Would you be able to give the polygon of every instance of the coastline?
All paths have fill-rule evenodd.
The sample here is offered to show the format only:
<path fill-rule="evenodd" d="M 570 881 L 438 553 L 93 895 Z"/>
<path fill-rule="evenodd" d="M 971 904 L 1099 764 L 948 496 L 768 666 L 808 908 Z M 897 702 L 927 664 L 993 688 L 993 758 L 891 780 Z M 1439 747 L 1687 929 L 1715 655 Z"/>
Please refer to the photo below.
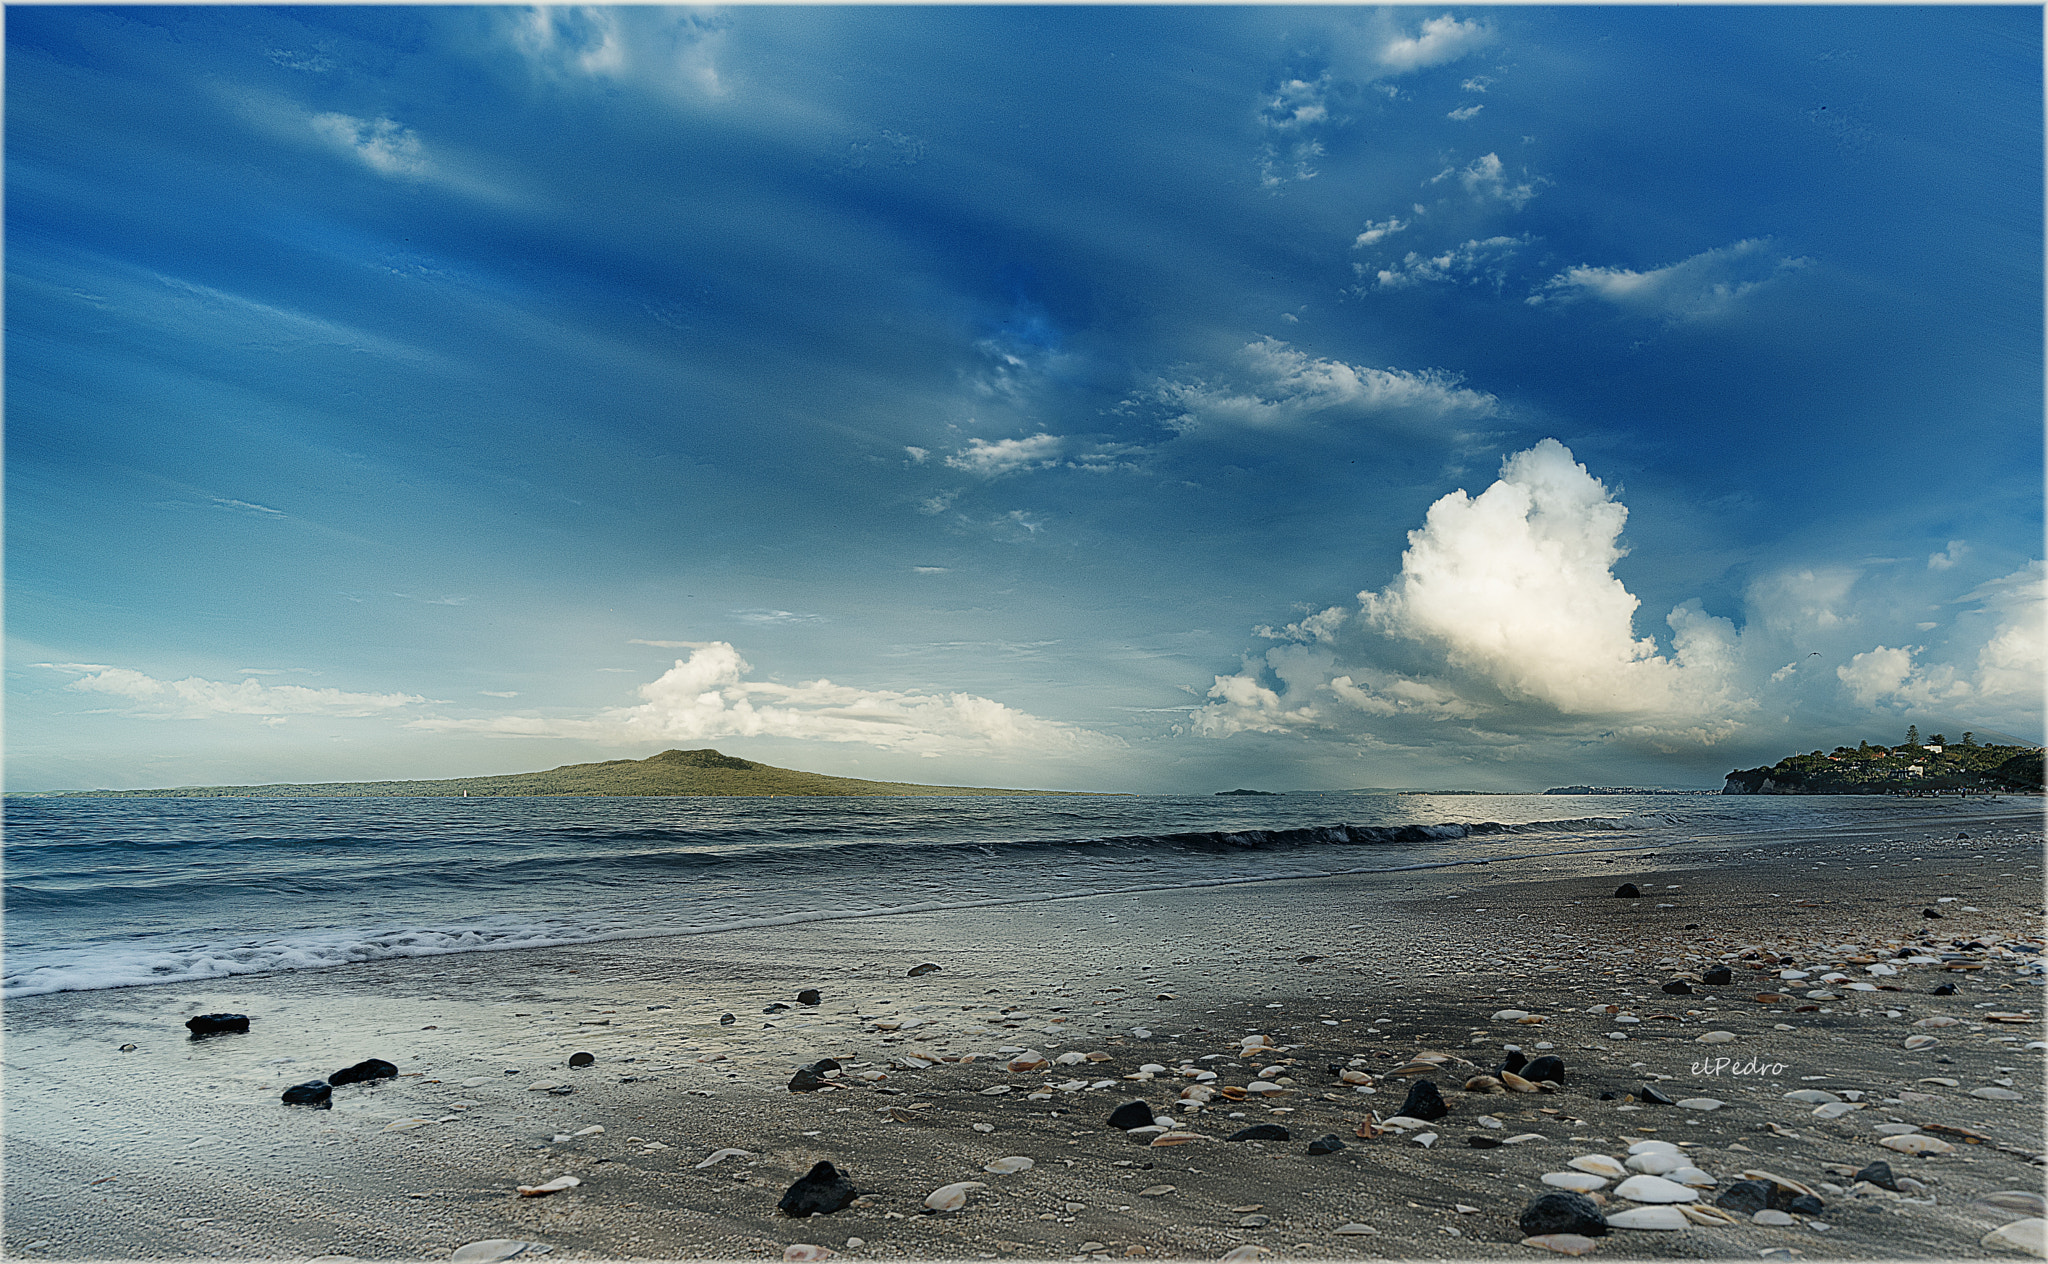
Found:
<path fill-rule="evenodd" d="M 1934 819 L 1913 810 L 1823 837 L 1741 836 L 1631 853 L 1555 855 L 1498 865 L 1251 883 L 516 951 L 411 958 L 311 971 L 21 998 L 7 1005 L 7 1253 L 12 1258 L 440 1258 L 468 1241 L 502 1237 L 549 1244 L 553 1258 L 779 1258 L 790 1243 L 820 1243 L 853 1258 L 1215 1257 L 1244 1244 L 1295 1257 L 1531 1258 L 1513 1218 L 1575 1154 L 1619 1153 L 1625 1136 L 1679 1139 L 1725 1187 L 1745 1165 L 1848 1190 L 1845 1174 L 1878 1157 L 1935 1181 L 1931 1204 L 1877 1190 L 1828 1198 L 1820 1223 L 1613 1233 L 1597 1253 L 1668 1258 L 1744 1255 L 1782 1245 L 1832 1259 L 1994 1257 L 1978 1239 L 2015 1215 L 1970 1206 L 1984 1192 L 2040 1189 L 2039 987 L 2001 961 L 1978 972 L 1907 966 L 1891 987 L 1808 1012 L 1755 1002 L 1755 985 L 1671 998 L 1658 985 L 1731 951 L 1788 949 L 1804 965 L 1822 945 L 2041 933 L 2039 808 L 2024 803 Z M 1284 1120 L 1293 1140 L 1150 1147 L 1102 1124 L 1112 1107 L 1136 1097 L 1168 1109 L 1185 1079 L 1124 1080 L 1145 1064 L 1217 1066 L 1225 1084 L 1255 1075 L 1238 1041 L 1249 1031 L 1271 1036 L 1289 1083 L 1273 1100 L 1173 1116 L 1205 1137 Z M 1434 1077 L 1452 1108 L 1435 1145 L 1355 1134 L 1370 1111 L 1392 1115 L 1412 1078 L 1389 1074 L 1420 1049 L 1443 1050 L 1490 1069 L 1506 1044 L 1541 1038 L 1571 1069 L 1562 1094 L 1500 1097 L 1456 1091 L 1469 1069 Z M 773 1210 L 784 1188 L 820 1158 L 838 1163 L 869 1197 L 831 1216 L 787 1220 Z M 331 1112 L 280 1107 L 281 1088 L 372 1056 L 392 1060 L 401 1079 L 337 1090 Z M 1892 1118 L 1972 1128 L 1992 1140 L 1923 1159 L 1876 1147 L 1872 1127 Z M 1804 1087 L 1925 1096 L 1821 1121 L 1781 1094 Z M 887 1078 L 801 1095 L 784 1087 L 797 1065 L 828 1056 Z M 1774 1077 L 1696 1072 L 1706 1030 L 1735 1033 L 1720 1050 L 1786 1068 Z M 218 1009 L 250 1014 L 250 1033 L 190 1042 L 182 1019 Z M 1107 1054 L 1104 1061 L 1011 1074 L 1004 1049 Z M 1711 1113 L 1626 1102 L 1653 1075 L 1674 1096 L 1726 1099 Z M 921 1214 L 925 1193 L 962 1179 L 985 1182 L 958 1213 Z M 1485 1114 L 1543 1141 L 1474 1150 Z M 1899 1047 L 1919 1019 L 1957 1017 L 1924 1052 Z M 561 1194 L 520 1199 L 513 1188 L 570 1173 L 584 1183 Z M 1361 1095 L 1328 1070 L 1357 1060 L 1377 1091 Z M 1032 1170 L 997 1176 L 981 1168 L 1007 1154 L 1034 1158 Z M 2027 1024 L 1981 1023 L 1984 1006 L 2032 1014 Z M 1330 1131 L 1348 1148 L 1310 1157 L 1303 1145 Z M 2019 1102 L 1968 1095 L 2010 1078 Z M 703 1158 L 727 1146 L 752 1152 L 699 1170 Z M 1508 1008 L 1543 1016 L 1536 1026 L 1494 1020 Z M 1644 900 L 1614 899 L 1620 881 L 1641 882 Z M 941 1058 L 922 1068 L 893 1066 L 917 1051 Z M 825 994 L 817 1008 L 792 1005 L 806 986 Z M 1645 1021 L 1618 1027 L 1596 1004 Z"/>

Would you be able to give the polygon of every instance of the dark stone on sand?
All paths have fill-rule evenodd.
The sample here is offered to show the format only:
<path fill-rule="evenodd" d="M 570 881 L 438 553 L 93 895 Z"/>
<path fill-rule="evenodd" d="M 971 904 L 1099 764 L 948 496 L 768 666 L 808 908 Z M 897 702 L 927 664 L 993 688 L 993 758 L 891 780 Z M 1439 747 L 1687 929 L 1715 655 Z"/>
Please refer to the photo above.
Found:
<path fill-rule="evenodd" d="M 1583 1194 L 1574 1192 L 1556 1192 L 1542 1195 L 1530 1202 L 1520 1214 L 1518 1224 L 1525 1234 L 1531 1236 L 1566 1233 L 1604 1237 L 1609 1227 L 1598 1206 Z"/>
<path fill-rule="evenodd" d="M 1530 1081 L 1548 1081 L 1562 1084 L 1566 1082 L 1565 1066 L 1561 1058 L 1554 1055 L 1547 1055 L 1529 1062 L 1519 1074 Z"/>
<path fill-rule="evenodd" d="M 835 1058 L 825 1057 L 810 1064 L 805 1068 L 823 1076 L 825 1072 L 843 1069 L 842 1065 Z"/>
<path fill-rule="evenodd" d="M 788 1188 L 778 1203 L 778 1209 L 795 1219 L 817 1214 L 830 1214 L 843 1209 L 858 1197 L 858 1192 L 842 1173 L 829 1161 L 821 1161 Z"/>
<path fill-rule="evenodd" d="M 788 1091 L 793 1092 L 810 1092 L 819 1090 L 826 1086 L 828 1082 L 809 1066 L 798 1068 L 788 1084 Z"/>
<path fill-rule="evenodd" d="M 1604 1091 L 1599 1094 L 1599 1100 L 1606 1101 L 1616 1100 L 1616 1094 L 1610 1091 Z"/>
<path fill-rule="evenodd" d="M 1676 995 L 1687 995 L 1692 993 L 1692 987 L 1687 981 L 1680 979 L 1669 981 L 1662 985 L 1661 989 L 1664 993 Z"/>
<path fill-rule="evenodd" d="M 1291 1139 L 1291 1135 L 1287 1129 L 1279 1125 L 1267 1123 L 1247 1127 L 1225 1138 L 1228 1141 L 1272 1140 L 1285 1142 Z"/>
<path fill-rule="evenodd" d="M 909 977 L 916 977 L 938 971 L 943 968 L 938 964 L 931 962 L 925 962 L 911 968 L 908 972 Z"/>
<path fill-rule="evenodd" d="M 1676 1101 L 1654 1087 L 1646 1084 L 1639 1086 L 1637 1094 L 1638 1100 L 1649 1105 L 1674 1105 Z"/>
<path fill-rule="evenodd" d="M 1820 1214 L 1825 1210 L 1823 1201 L 1815 1195 L 1802 1195 L 1789 1200 L 1783 1209 L 1790 1213 L 1810 1216 Z"/>
<path fill-rule="evenodd" d="M 1615 893 L 1615 898 L 1623 898 L 1632 899 L 1641 898 L 1641 892 L 1635 883 L 1624 883 Z"/>
<path fill-rule="evenodd" d="M 815 989 L 804 989 L 797 994 L 796 999 L 799 1004 L 810 1006 L 820 1005 L 822 998 L 820 992 Z"/>
<path fill-rule="evenodd" d="M 1732 1184 L 1718 1193 L 1714 1201 L 1716 1206 L 1745 1215 L 1749 1215 L 1769 1207 L 1774 1186 L 1766 1182 L 1754 1180 L 1743 1180 Z"/>
<path fill-rule="evenodd" d="M 1732 982 L 1732 969 L 1723 966 L 1710 969 L 1702 975 L 1702 982 L 1709 986 L 1725 986 Z"/>
<path fill-rule="evenodd" d="M 783 1012 L 788 1010 L 792 1007 L 786 1003 L 778 1002 L 770 1004 L 763 1009 L 763 1014 L 774 1014 Z"/>
<path fill-rule="evenodd" d="M 1897 1179 L 1888 1163 L 1880 1160 L 1871 1163 L 1854 1174 L 1853 1180 L 1865 1181 L 1887 1190 L 1898 1192 Z"/>
<path fill-rule="evenodd" d="M 1923 908 L 1922 913 L 1923 918 L 1932 919 L 1941 919 L 1944 915 L 1931 908 Z"/>
<path fill-rule="evenodd" d="M 332 1088 L 326 1081 L 315 1080 L 288 1087 L 280 1096 L 285 1105 L 307 1105 L 322 1109 L 331 1109 Z"/>
<path fill-rule="evenodd" d="M 1348 1148 L 1340 1138 L 1334 1134 L 1327 1134 L 1309 1143 L 1305 1152 L 1310 1155 L 1323 1155 L 1335 1153 Z"/>
<path fill-rule="evenodd" d="M 328 1082 L 337 1087 L 349 1084 L 369 1082 L 380 1079 L 397 1078 L 398 1068 L 388 1061 L 372 1058 L 339 1070 L 328 1077 Z"/>
<path fill-rule="evenodd" d="M 1952 983 L 1944 983 L 1931 990 L 1930 995 L 1945 996 L 1954 995 L 1956 991 L 1956 986 Z"/>
<path fill-rule="evenodd" d="M 249 1029 L 249 1018 L 245 1015 L 229 1013 L 216 1013 L 196 1016 L 187 1020 L 185 1025 L 194 1037 L 200 1037 L 233 1033 L 246 1033 Z"/>
<path fill-rule="evenodd" d="M 1111 1127 L 1127 1131 L 1133 1128 L 1151 1126 L 1154 1121 L 1155 1115 L 1152 1107 L 1144 1101 L 1131 1101 L 1117 1107 L 1109 1116 L 1106 1122 Z"/>
<path fill-rule="evenodd" d="M 1520 1073 L 1528 1061 L 1520 1049 L 1511 1049 L 1508 1053 L 1500 1067 L 1496 1068 L 1496 1074 L 1501 1071 Z"/>
<path fill-rule="evenodd" d="M 1468 1137 L 1468 1146 L 1477 1149 L 1489 1149 L 1498 1148 L 1503 1144 L 1501 1139 L 1488 1135 L 1473 1135 Z"/>
<path fill-rule="evenodd" d="M 1441 1119 L 1450 1112 L 1438 1088 L 1433 1081 L 1425 1079 L 1417 1082 L 1412 1086 L 1397 1114 L 1404 1116 L 1427 1121 Z"/>
<path fill-rule="evenodd" d="M 595 1061 L 594 1055 L 585 1051 L 572 1054 L 568 1060 L 568 1065 L 573 1068 L 587 1067 L 593 1065 Z"/>
<path fill-rule="evenodd" d="M 729 1012 L 721 1015 L 719 1021 L 721 1025 L 733 1025 L 736 1021 L 736 1016 Z"/>

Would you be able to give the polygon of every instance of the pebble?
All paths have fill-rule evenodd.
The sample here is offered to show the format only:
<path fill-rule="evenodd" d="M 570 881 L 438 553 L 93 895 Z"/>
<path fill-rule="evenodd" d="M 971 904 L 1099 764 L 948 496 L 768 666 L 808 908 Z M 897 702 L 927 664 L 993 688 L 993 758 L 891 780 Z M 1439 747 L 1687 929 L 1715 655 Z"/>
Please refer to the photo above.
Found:
<path fill-rule="evenodd" d="M 1784 1227 L 1796 1224 L 1795 1218 L 1785 1211 L 1766 1208 L 1752 1213 L 1750 1219 L 1752 1223 L 1765 1226 Z"/>
<path fill-rule="evenodd" d="M 1578 1234 L 1557 1233 L 1530 1236 L 1523 1239 L 1519 1245 L 1549 1250 L 1556 1253 L 1574 1256 L 1586 1255 L 1594 1249 L 1596 1244 L 1592 1239 Z"/>
<path fill-rule="evenodd" d="M 942 970 L 939 964 L 927 961 L 914 966 L 907 972 L 909 977 L 917 977 Z"/>
<path fill-rule="evenodd" d="M 1853 1175 L 1852 1181 L 1867 1182 L 1878 1187 L 1896 1192 L 1899 1187 L 1896 1179 L 1888 1163 L 1880 1160 L 1871 1163 Z"/>
<path fill-rule="evenodd" d="M 596 1056 L 586 1051 L 572 1054 L 568 1060 L 568 1065 L 573 1068 L 587 1067 L 594 1064 Z"/>
<path fill-rule="evenodd" d="M 1170 1184 L 1159 1184 L 1138 1191 L 1140 1197 L 1160 1197 L 1175 1192 L 1177 1186 Z"/>
<path fill-rule="evenodd" d="M 1639 1174 L 1628 1178 L 1615 1188 L 1615 1195 L 1637 1202 L 1650 1203 L 1661 1203 L 1693 1202 L 1696 1196 L 1692 1189 L 1682 1184 L 1653 1175 Z"/>
<path fill-rule="evenodd" d="M 1106 1121 L 1108 1126 L 1127 1131 L 1134 1128 L 1152 1126 L 1154 1119 L 1154 1112 L 1151 1106 L 1142 1100 L 1134 1100 L 1121 1105 L 1111 1112 Z"/>
<path fill-rule="evenodd" d="M 1980 1239 L 1980 1244 L 1987 1247 L 2013 1249 L 2037 1256 L 2048 1255 L 2048 1220 L 2030 1218 L 2016 1221 L 1989 1232 Z"/>
<path fill-rule="evenodd" d="M 1263 1123 L 1247 1127 L 1227 1137 L 1226 1141 L 1272 1140 L 1285 1142 L 1291 1139 L 1291 1134 L 1286 1128 L 1277 1124 Z"/>
<path fill-rule="evenodd" d="M 285 1105 L 308 1105 L 320 1109 L 331 1109 L 332 1088 L 325 1081 L 315 1080 L 291 1086 L 283 1091 L 281 1099 Z"/>
<path fill-rule="evenodd" d="M 250 1021 L 246 1015 L 229 1013 L 215 1013 L 195 1016 L 187 1020 L 184 1024 L 194 1037 L 199 1037 L 235 1033 L 247 1033 Z"/>
<path fill-rule="evenodd" d="M 337 1087 L 349 1084 L 368 1082 L 380 1079 L 395 1078 L 398 1074 L 398 1068 L 387 1060 L 371 1058 L 344 1068 L 327 1077 L 329 1083 Z"/>
<path fill-rule="evenodd" d="M 1006 1156 L 993 1161 L 984 1167 L 985 1172 L 996 1174 L 1011 1174 L 1028 1170 L 1035 1166 L 1034 1160 L 1025 1156 Z"/>
<path fill-rule="evenodd" d="M 2004 1101 L 2015 1101 L 2022 1100 L 2022 1095 L 2009 1089 L 1994 1087 L 1985 1087 L 1971 1090 L 1970 1095 L 1982 1099 Z"/>
<path fill-rule="evenodd" d="M 1737 1038 L 1734 1033 L 1723 1030 L 1716 1030 L 1704 1034 L 1696 1038 L 1696 1042 L 1707 1044 L 1721 1044 L 1734 1042 Z"/>
<path fill-rule="evenodd" d="M 986 1187 L 985 1183 L 968 1181 L 950 1183 L 932 1191 L 924 1200 L 924 1206 L 935 1211 L 956 1211 L 965 1205 L 972 1190 Z"/>
<path fill-rule="evenodd" d="M 1677 1100 L 1676 1104 L 1679 1108 L 1705 1112 L 1718 1109 L 1727 1103 L 1720 1100 L 1706 1097 L 1696 1097 Z"/>
<path fill-rule="evenodd" d="M 531 1186 L 522 1185 L 515 1188 L 522 1197 L 538 1197 L 573 1188 L 581 1184 L 580 1179 L 572 1175 L 564 1175 L 539 1185 Z"/>
<path fill-rule="evenodd" d="M 1767 1182 L 1754 1180 L 1744 1180 L 1732 1184 L 1715 1198 L 1714 1205 L 1744 1214 L 1748 1214 L 1767 1209 L 1771 1200 L 1772 1188 Z"/>
<path fill-rule="evenodd" d="M 1540 1195 L 1529 1203 L 1518 1216 L 1518 1224 L 1524 1233 L 1533 1236 L 1554 1234 L 1603 1235 L 1607 1232 L 1607 1223 L 1598 1206 L 1584 1194 L 1575 1192 L 1556 1192 Z"/>
<path fill-rule="evenodd" d="M 1348 1148 L 1342 1140 L 1334 1134 L 1326 1134 L 1307 1144 L 1306 1153 L 1313 1156 L 1332 1154 Z"/>
<path fill-rule="evenodd" d="M 493 1264 L 525 1254 L 539 1254 L 552 1250 L 549 1246 L 516 1239 L 494 1238 L 471 1242 L 455 1249 L 448 1257 L 448 1264 Z"/>
<path fill-rule="evenodd" d="M 1674 1206 L 1649 1206 L 1629 1209 L 1606 1217 L 1607 1223 L 1611 1227 L 1642 1230 L 1681 1230 L 1687 1228 L 1691 1222 L 1681 1210 Z"/>
<path fill-rule="evenodd" d="M 851 1204 L 858 1195 L 850 1180 L 829 1161 L 820 1161 L 812 1169 L 789 1186 L 778 1202 L 778 1209 L 795 1219 L 817 1214 L 832 1214 Z"/>
<path fill-rule="evenodd" d="M 818 1244 L 796 1243 L 785 1247 L 782 1257 L 784 1261 L 821 1261 L 836 1257 L 837 1252 Z"/>
<path fill-rule="evenodd" d="M 1434 1081 L 1423 1079 L 1413 1084 L 1397 1115 L 1417 1120 L 1430 1121 L 1444 1118 L 1450 1111 Z"/>

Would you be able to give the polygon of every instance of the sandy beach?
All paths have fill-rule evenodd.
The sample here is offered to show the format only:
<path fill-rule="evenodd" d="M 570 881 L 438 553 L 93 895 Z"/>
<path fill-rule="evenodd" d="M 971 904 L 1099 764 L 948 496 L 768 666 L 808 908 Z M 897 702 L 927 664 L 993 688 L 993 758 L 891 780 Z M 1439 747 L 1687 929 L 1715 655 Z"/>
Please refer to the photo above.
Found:
<path fill-rule="evenodd" d="M 2019 1220 L 2042 1188 L 2042 841 L 2038 800 L 1914 805 L 1827 836 L 1758 835 L 1405 874 L 1269 882 L 535 950 L 458 955 L 21 999 L 6 1006 L 6 1254 L 15 1258 L 441 1259 L 478 1240 L 505 1239 L 552 1259 L 779 1258 L 804 1243 L 853 1259 L 1217 1258 L 1244 1247 L 1292 1258 L 1543 1258 L 1516 1218 L 1572 1160 L 1661 1139 L 1715 1179 L 1701 1203 L 1757 1170 L 1812 1191 L 1823 1209 L 1666 1231 L 1615 1229 L 1592 1245 L 1596 1255 L 1660 1258 L 1950 1259 L 2022 1255 L 1984 1236 Z M 776 1211 L 784 1190 L 822 1160 L 838 1166 L 861 1196 L 834 1213 L 793 1219 Z M 1564 1060 L 1556 1092 L 1465 1091 L 1514 1047 Z M 391 1061 L 399 1077 L 335 1089 L 331 1110 L 283 1107 L 282 1090 L 370 1057 Z M 1449 1113 L 1420 1127 L 1383 1126 L 1422 1079 L 1440 1088 Z M 185 1019 L 222 1010 L 250 1016 L 248 1033 L 189 1040 Z M 1134 1100 L 1172 1121 L 1164 1135 L 1108 1127 L 1111 1110 Z M 959 1210 L 928 1210 L 926 1196 L 953 1182 L 975 1182 Z M 799 1066 L 837 1061 L 818 1091 L 789 1090 Z M 1888 1132 L 1942 1143 L 1921 1155 L 1878 1144 Z M 1256 1124 L 1280 1124 L 1287 1140 L 1226 1140 Z M 1855 1178 L 1885 1160 L 1900 1190 Z M 517 1193 L 567 1175 L 581 1183 L 540 1197 Z M 1785 1096 L 1805 1089 L 1842 1100 L 1843 1111 Z M 1599 1189 L 1609 1215 L 1637 1205 Z"/>

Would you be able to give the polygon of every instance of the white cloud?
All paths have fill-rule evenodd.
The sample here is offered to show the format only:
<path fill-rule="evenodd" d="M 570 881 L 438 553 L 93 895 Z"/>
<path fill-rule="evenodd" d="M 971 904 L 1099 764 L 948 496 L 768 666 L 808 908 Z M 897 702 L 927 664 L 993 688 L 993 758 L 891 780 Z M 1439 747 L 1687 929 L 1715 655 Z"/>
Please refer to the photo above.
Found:
<path fill-rule="evenodd" d="M 822 679 L 793 685 L 747 680 L 751 667 L 730 643 L 712 642 L 638 690 L 642 700 L 637 705 L 608 709 L 586 719 L 513 716 L 478 719 L 423 718 L 407 726 L 426 730 L 494 735 L 581 738 L 613 744 L 702 741 L 733 737 L 765 737 L 860 743 L 887 750 L 920 754 L 1069 754 L 1111 748 L 1116 741 L 1077 726 L 1041 719 L 984 697 L 958 692 L 935 693 L 851 688 Z"/>
<path fill-rule="evenodd" d="M 759 625 L 788 625 L 823 621 L 823 616 L 810 613 L 800 613 L 774 609 L 752 608 L 733 611 L 734 615 L 743 622 Z"/>
<path fill-rule="evenodd" d="M 519 691 L 480 690 L 479 693 L 483 696 L 508 699 L 519 696 Z"/>
<path fill-rule="evenodd" d="M 1322 143 L 1312 140 L 1302 140 L 1282 149 L 1272 145 L 1261 146 L 1259 163 L 1262 188 L 1275 189 L 1290 181 L 1304 181 L 1315 178 L 1319 174 L 1313 163 L 1325 153 Z"/>
<path fill-rule="evenodd" d="M 684 99 L 717 100 L 731 91 L 719 65 L 726 37 L 726 22 L 713 8 L 537 6 L 510 15 L 508 23 L 511 42 L 539 69 L 557 77 L 587 77 L 640 83 Z"/>
<path fill-rule="evenodd" d="M 425 702 L 422 696 L 398 693 L 366 693 L 291 685 L 267 685 L 254 678 L 226 683 L 193 677 L 168 682 L 128 668 L 83 664 L 49 664 L 57 670 L 83 673 L 64 687 L 70 690 L 127 699 L 137 712 L 184 718 L 202 718 L 221 715 L 284 716 L 297 714 L 354 717 L 384 713 Z"/>
<path fill-rule="evenodd" d="M 1327 121 L 1329 112 L 1326 96 L 1329 86 L 1328 76 L 1313 81 L 1297 79 L 1286 80 L 1261 106 L 1260 119 L 1267 127 L 1283 131 L 1297 130 Z"/>
<path fill-rule="evenodd" d="M 1001 439 L 992 443 L 978 438 L 970 439 L 967 447 L 946 459 L 946 465 L 986 477 L 994 477 L 1026 470 L 1048 468 L 1059 463 L 1064 443 L 1060 437 L 1044 432 L 1022 439 Z"/>
<path fill-rule="evenodd" d="M 1484 93 L 1495 80 L 1488 76 L 1480 75 L 1464 80 L 1460 86 L 1463 91 L 1479 93 Z"/>
<path fill-rule="evenodd" d="M 1930 555 L 1927 561 L 1927 567 L 1931 570 L 1947 570 L 1952 568 L 1967 550 L 1967 542 L 1960 540 L 1950 540 L 1947 549 Z"/>
<path fill-rule="evenodd" d="M 950 573 L 952 568 L 936 566 L 913 566 L 913 571 L 918 574 L 943 574 Z"/>
<path fill-rule="evenodd" d="M 1527 241 L 1526 237 L 1496 236 L 1485 239 L 1472 239 L 1430 257 L 1411 250 L 1400 263 L 1375 270 L 1364 264 L 1354 265 L 1361 276 L 1371 271 L 1376 289 L 1400 289 L 1422 284 L 1490 282 L 1497 288 L 1505 284 L 1508 262 Z"/>
<path fill-rule="evenodd" d="M 413 130 L 389 118 L 363 119 L 339 113 L 322 113 L 310 117 L 308 121 L 315 133 L 379 173 L 392 177 L 421 178 L 431 173 L 422 143 Z"/>
<path fill-rule="evenodd" d="M 1448 14 L 1424 21 L 1415 35 L 1398 34 L 1386 40 L 1379 50 L 1378 59 L 1382 66 L 1395 73 L 1403 73 L 1452 61 L 1481 46 L 1491 38 L 1491 32 L 1483 23 L 1476 21 L 1462 22 Z"/>
<path fill-rule="evenodd" d="M 1174 413 L 1168 424 L 1184 432 L 1212 426 L 1276 430 L 1298 426 L 1314 418 L 1342 419 L 1397 414 L 1440 420 L 1467 420 L 1494 416 L 1500 407 L 1495 396 L 1462 387 L 1457 376 L 1437 370 L 1376 369 L 1308 355 L 1279 340 L 1266 337 L 1245 345 L 1236 356 L 1235 372 L 1218 381 L 1161 382 L 1150 395 Z"/>
<path fill-rule="evenodd" d="M 1962 598 L 1998 620 L 1970 663 L 1922 662 L 1923 647 L 1877 647 L 1855 656 L 1836 672 L 1847 692 L 1859 705 L 1913 712 L 1940 711 L 1948 715 L 1966 707 L 1973 722 L 2037 731 L 2048 680 L 2048 597 L 2044 597 L 2044 562 L 2036 561 L 2017 571 L 1980 586 Z"/>
<path fill-rule="evenodd" d="M 1475 160 L 1458 173 L 1460 184 L 1470 194 L 1479 199 L 1505 202 L 1519 210 L 1537 194 L 1538 187 L 1547 181 L 1540 177 L 1529 177 L 1525 170 L 1519 180 L 1510 177 L 1497 153 L 1488 153 Z"/>
<path fill-rule="evenodd" d="M 1533 304 L 1587 297 L 1597 298 L 1630 313 L 1673 321 L 1704 319 L 1724 315 L 1750 294 L 1805 266 L 1808 260 L 1776 254 L 1768 239 L 1745 239 L 1724 247 L 1708 250 L 1672 265 L 1648 271 L 1582 265 L 1567 269 L 1549 280 L 1527 300 Z"/>
<path fill-rule="evenodd" d="M 1484 103 L 1477 103 L 1454 109 L 1445 116 L 1454 121 L 1467 121 L 1478 115 L 1484 108 Z"/>
<path fill-rule="evenodd" d="M 704 648 L 719 642 L 672 640 L 655 640 L 635 638 L 629 638 L 628 643 L 666 649 L 695 649 Z"/>
<path fill-rule="evenodd" d="M 1354 241 L 1354 248 L 1362 248 L 1375 245 L 1389 237 L 1404 231 L 1409 227 L 1412 221 L 1403 221 L 1395 216 L 1382 221 L 1368 221 L 1365 228 Z"/>

